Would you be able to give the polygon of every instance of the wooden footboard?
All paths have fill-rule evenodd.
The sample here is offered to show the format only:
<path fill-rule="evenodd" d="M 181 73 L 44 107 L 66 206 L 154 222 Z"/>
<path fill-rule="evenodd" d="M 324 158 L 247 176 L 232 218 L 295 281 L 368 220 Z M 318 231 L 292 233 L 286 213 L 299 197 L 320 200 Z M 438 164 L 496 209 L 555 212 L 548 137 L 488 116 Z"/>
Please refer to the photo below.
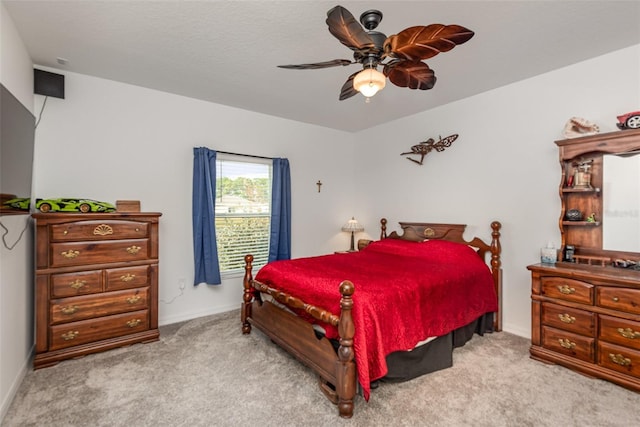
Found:
<path fill-rule="evenodd" d="M 354 361 L 353 338 L 355 331 L 351 313 L 353 302 L 354 285 L 347 280 L 340 284 L 341 299 L 340 303 L 341 311 L 339 316 L 321 308 L 308 304 L 297 298 L 253 280 L 252 269 L 253 255 L 245 255 L 245 275 L 243 281 L 244 291 L 241 312 L 242 330 L 244 334 L 249 334 L 253 325 L 292 355 L 315 371 L 321 379 L 321 389 L 330 400 L 338 405 L 339 415 L 345 419 L 353 416 L 353 400 L 357 386 L 356 366 Z M 317 337 L 311 324 L 267 301 L 263 302 L 259 296 L 260 292 L 267 293 L 279 302 L 294 309 L 303 310 L 316 319 L 338 328 L 340 345 L 336 353 L 329 339 Z"/>

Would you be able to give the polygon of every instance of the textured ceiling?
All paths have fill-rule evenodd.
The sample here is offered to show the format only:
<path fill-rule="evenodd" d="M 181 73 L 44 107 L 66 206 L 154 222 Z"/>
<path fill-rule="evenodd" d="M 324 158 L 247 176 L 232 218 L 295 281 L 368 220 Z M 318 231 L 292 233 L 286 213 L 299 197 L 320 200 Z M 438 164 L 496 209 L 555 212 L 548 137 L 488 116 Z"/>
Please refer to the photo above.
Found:
<path fill-rule="evenodd" d="M 351 52 L 329 33 L 325 24 L 326 12 L 338 3 L 331 1 L 47 1 L 1 0 L 17 28 L 35 64 L 123 82 L 289 119 L 347 131 L 356 131 L 413 114 L 616 50 L 640 43 L 640 1 L 347 1 L 340 3 L 357 18 L 367 9 L 379 9 L 385 15 L 377 30 L 389 36 L 411 26 L 435 23 L 462 25 L 474 31 L 476 36 L 466 43 L 426 61 L 439 78 L 433 90 L 419 91 L 389 85 L 368 103 L 359 95 L 344 101 L 337 101 L 341 86 L 359 65 L 315 70 L 289 70 L 277 68 L 280 64 L 317 62 L 335 59 L 352 59 Z M 68 59 L 66 66 L 57 62 L 57 57 Z"/>

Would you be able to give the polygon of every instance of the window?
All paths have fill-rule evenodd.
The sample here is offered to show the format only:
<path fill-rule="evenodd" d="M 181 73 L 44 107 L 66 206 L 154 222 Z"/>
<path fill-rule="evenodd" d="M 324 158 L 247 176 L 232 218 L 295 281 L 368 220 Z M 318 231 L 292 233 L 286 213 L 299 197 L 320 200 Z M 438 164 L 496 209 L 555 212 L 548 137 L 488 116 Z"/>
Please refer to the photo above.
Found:
<path fill-rule="evenodd" d="M 244 267 L 244 255 L 251 253 L 254 257 L 254 266 L 258 267 L 267 263 L 269 248 L 271 205 L 271 160 L 254 159 L 247 161 L 231 160 L 219 155 L 216 161 L 216 185 L 215 218 L 216 235 L 220 272 L 242 271 Z"/>

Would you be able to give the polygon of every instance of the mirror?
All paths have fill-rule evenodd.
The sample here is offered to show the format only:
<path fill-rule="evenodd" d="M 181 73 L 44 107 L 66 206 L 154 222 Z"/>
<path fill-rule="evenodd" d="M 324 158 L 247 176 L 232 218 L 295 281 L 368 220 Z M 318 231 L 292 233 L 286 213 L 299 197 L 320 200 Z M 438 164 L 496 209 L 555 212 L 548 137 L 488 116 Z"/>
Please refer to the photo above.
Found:
<path fill-rule="evenodd" d="M 640 153 L 636 152 L 633 156 L 603 155 L 603 232 L 602 249 L 609 250 L 631 252 L 640 252 Z"/>

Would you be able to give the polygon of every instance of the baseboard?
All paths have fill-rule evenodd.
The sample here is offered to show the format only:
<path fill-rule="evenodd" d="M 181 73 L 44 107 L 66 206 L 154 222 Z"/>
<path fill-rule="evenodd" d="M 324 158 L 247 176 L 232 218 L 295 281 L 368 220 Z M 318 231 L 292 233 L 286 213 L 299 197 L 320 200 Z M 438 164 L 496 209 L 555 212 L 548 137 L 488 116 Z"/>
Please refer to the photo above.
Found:
<path fill-rule="evenodd" d="M 167 325 L 177 323 L 194 319 L 201 317 L 232 311 L 240 308 L 240 303 L 231 305 L 225 306 L 204 310 L 194 311 L 183 313 L 179 315 L 170 316 L 159 319 L 159 326 Z"/>
<path fill-rule="evenodd" d="M 511 324 L 503 324 L 503 331 L 519 336 L 525 338 L 530 339 L 531 337 L 531 331 L 515 326 Z"/>
<path fill-rule="evenodd" d="M 28 353 L 28 357 L 27 357 L 18 373 L 14 379 L 6 395 L 2 397 L 2 403 L 0 407 L 0 425 L 4 424 L 4 419 L 9 409 L 11 404 L 21 385 L 31 365 L 34 356 L 35 346 L 33 346 Z"/>

